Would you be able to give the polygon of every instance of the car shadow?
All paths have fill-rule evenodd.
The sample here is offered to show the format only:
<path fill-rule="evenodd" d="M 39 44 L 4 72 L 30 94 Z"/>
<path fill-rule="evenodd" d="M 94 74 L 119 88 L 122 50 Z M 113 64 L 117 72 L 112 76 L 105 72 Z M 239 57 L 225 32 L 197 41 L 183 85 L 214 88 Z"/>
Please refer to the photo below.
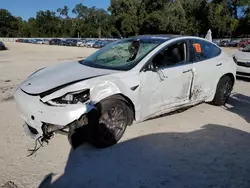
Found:
<path fill-rule="evenodd" d="M 229 99 L 226 105 L 225 104 L 225 108 L 229 111 L 238 115 L 244 119 L 249 123 L 250 123 L 250 97 L 243 94 L 238 93 L 234 93 Z"/>
<path fill-rule="evenodd" d="M 70 153 L 65 169 L 64 174 L 51 184 L 52 174 L 48 175 L 38 188 L 97 188 L 101 187 L 116 188 L 161 188 L 165 187 L 178 188 L 207 188 L 211 187 L 216 188 L 222 187 L 231 188 L 250 188 L 250 133 L 219 125 L 209 124 L 204 126 L 199 130 L 186 133 L 161 133 L 148 135 L 122 142 L 112 147 L 100 150 L 85 145 Z"/>

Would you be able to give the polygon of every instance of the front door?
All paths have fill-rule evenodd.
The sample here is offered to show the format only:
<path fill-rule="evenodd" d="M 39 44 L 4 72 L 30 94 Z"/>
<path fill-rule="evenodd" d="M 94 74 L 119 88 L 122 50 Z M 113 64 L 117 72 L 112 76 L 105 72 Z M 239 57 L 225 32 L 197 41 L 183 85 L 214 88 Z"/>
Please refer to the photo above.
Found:
<path fill-rule="evenodd" d="M 181 105 L 187 101 L 188 103 L 191 90 L 192 81 L 193 73 L 193 65 L 190 60 L 190 55 L 188 45 L 189 47 L 189 41 L 185 40 L 181 40 L 166 46 L 160 53 L 156 55 L 152 61 L 157 68 L 159 74 L 162 78 L 161 83 L 161 88 L 160 92 L 163 99 L 164 109 L 171 108 L 175 106 Z"/>
<path fill-rule="evenodd" d="M 152 71 L 145 71 L 147 72 L 142 72 L 140 73 L 141 91 L 141 118 L 143 119 L 153 115 L 158 112 L 161 108 L 163 103 L 163 100 L 160 92 L 161 88 L 161 82 L 159 76 L 156 72 Z"/>
<path fill-rule="evenodd" d="M 188 45 L 189 45 L 188 41 L 179 41 L 168 45 L 152 58 L 150 63 L 155 67 L 154 71 L 141 72 L 142 98 L 142 116 L 151 115 L 175 106 L 181 105 L 189 101 L 189 98 L 191 90 L 191 86 L 193 74 L 193 66 L 190 61 L 190 57 Z M 146 111 L 146 109 L 150 109 L 150 111 Z"/>

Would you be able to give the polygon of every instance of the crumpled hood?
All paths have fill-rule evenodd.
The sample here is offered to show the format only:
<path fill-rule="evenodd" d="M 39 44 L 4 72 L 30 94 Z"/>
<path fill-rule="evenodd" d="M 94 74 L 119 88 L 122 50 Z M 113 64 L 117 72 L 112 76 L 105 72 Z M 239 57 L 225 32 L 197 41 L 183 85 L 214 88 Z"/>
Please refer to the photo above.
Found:
<path fill-rule="evenodd" d="M 238 61 L 245 62 L 250 62 L 250 52 L 246 52 L 238 51 L 235 55 L 235 56 Z"/>
<path fill-rule="evenodd" d="M 50 90 L 70 83 L 79 81 L 96 77 L 110 74 L 118 72 L 118 71 L 102 69 L 89 67 L 81 64 L 78 62 L 68 62 L 56 66 L 52 66 L 41 70 L 31 76 L 21 84 L 20 88 L 27 93 L 32 94 L 39 94 Z"/>

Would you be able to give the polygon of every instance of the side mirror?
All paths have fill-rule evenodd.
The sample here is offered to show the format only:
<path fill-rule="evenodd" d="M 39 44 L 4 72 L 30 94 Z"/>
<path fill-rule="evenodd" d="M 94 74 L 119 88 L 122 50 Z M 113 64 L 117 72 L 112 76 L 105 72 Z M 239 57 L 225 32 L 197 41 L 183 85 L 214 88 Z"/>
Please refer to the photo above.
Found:
<path fill-rule="evenodd" d="M 151 70 L 154 72 L 158 72 L 159 71 L 159 67 L 157 66 L 155 62 L 151 62 Z"/>
<path fill-rule="evenodd" d="M 144 65 L 144 66 L 141 70 L 141 72 L 145 72 L 150 71 L 155 72 L 159 72 L 160 68 L 156 65 L 156 63 L 151 60 L 149 60 L 151 61 Z"/>
<path fill-rule="evenodd" d="M 155 69 L 155 67 L 152 62 L 150 62 L 146 64 L 141 70 L 143 72 L 152 71 L 153 72 L 157 71 Z"/>

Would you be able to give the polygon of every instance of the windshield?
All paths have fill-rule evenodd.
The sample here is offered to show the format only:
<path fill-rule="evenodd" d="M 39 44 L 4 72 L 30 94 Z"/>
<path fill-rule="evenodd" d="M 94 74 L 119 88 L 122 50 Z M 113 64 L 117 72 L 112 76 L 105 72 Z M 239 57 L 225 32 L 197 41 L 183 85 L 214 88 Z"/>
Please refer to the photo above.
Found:
<path fill-rule="evenodd" d="M 245 52 L 250 52 L 250 45 L 249 45 L 245 47 L 242 51 Z"/>
<path fill-rule="evenodd" d="M 110 43 L 100 50 L 96 52 L 81 62 L 80 63 L 87 66 L 98 68 L 117 70 L 125 70 L 123 71 L 129 70 L 136 66 L 145 56 L 155 48 L 165 41 L 166 40 L 158 39 L 125 39 Z"/>

